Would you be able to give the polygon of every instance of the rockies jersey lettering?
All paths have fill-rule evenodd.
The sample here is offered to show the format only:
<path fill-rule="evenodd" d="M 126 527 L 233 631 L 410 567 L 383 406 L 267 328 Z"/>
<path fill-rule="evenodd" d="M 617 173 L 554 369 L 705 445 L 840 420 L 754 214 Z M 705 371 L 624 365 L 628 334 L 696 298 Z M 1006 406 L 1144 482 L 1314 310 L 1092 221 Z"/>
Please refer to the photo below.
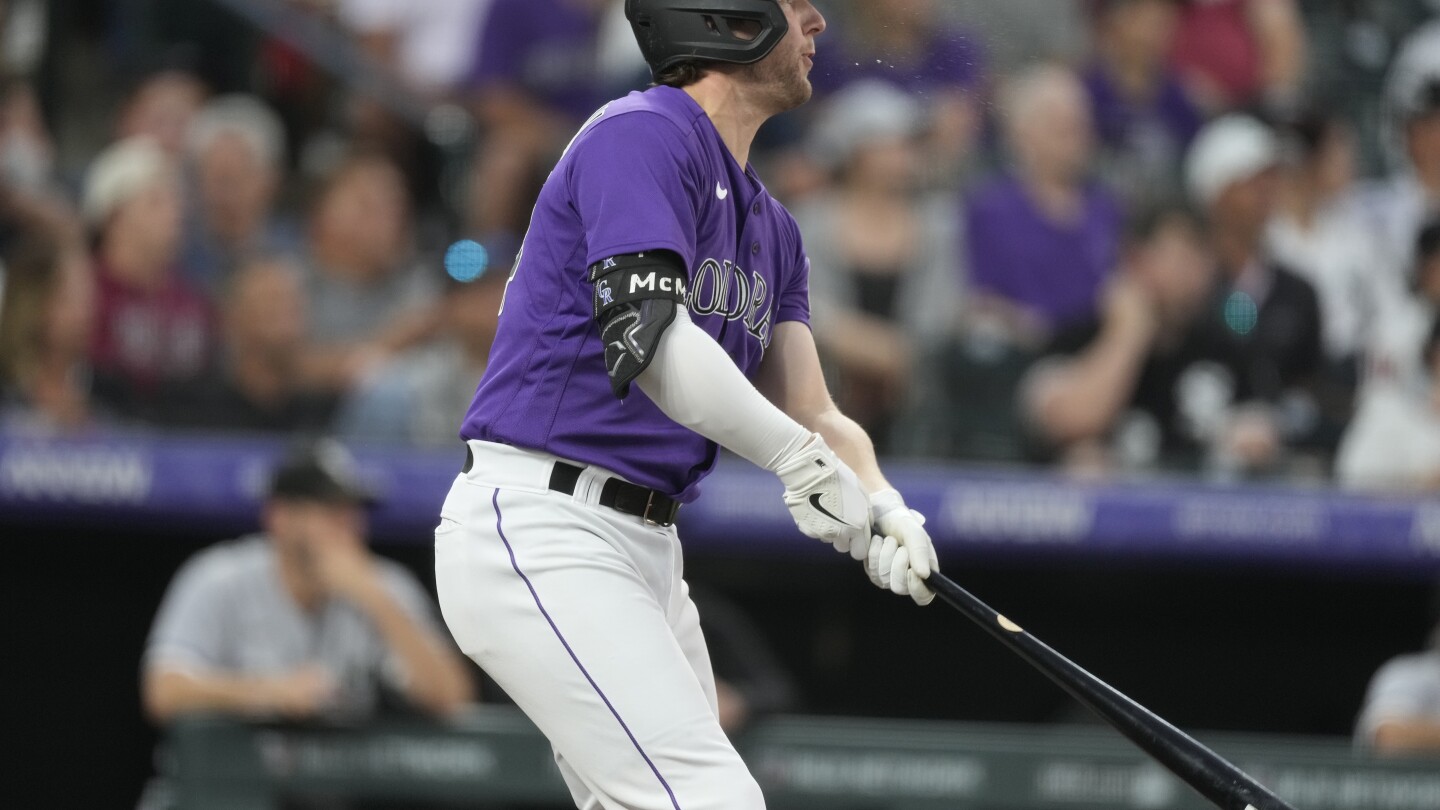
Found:
<path fill-rule="evenodd" d="M 748 377 L 757 374 L 777 322 L 809 320 L 808 263 L 795 220 L 768 193 L 751 168 L 738 165 L 703 110 L 682 90 L 659 86 L 609 103 L 581 128 L 544 185 L 506 291 L 489 365 L 462 427 L 462 437 L 539 450 L 585 464 L 593 464 L 684 501 L 693 500 L 719 453 L 713 444 L 669 419 L 635 386 L 623 401 L 611 394 L 599 330 L 594 320 L 595 299 L 647 291 L 684 295 L 695 324 L 712 336 Z M 658 250 L 679 254 L 689 277 L 687 283 L 661 274 L 638 274 L 628 279 L 629 289 L 599 287 L 588 280 L 588 268 L 609 258 Z"/>
<path fill-rule="evenodd" d="M 721 315 L 728 321 L 743 321 L 747 332 L 765 348 L 769 347 L 771 318 L 768 284 L 759 272 L 747 274 L 742 268 L 727 260 L 706 259 L 696 271 L 692 291 L 688 299 L 691 315 Z"/>

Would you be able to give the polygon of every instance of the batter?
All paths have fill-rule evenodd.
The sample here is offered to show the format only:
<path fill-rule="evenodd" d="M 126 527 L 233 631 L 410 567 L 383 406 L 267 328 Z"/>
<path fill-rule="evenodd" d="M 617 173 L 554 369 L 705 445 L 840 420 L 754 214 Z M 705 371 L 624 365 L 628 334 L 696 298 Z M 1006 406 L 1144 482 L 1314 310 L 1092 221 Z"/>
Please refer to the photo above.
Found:
<path fill-rule="evenodd" d="M 799 530 L 861 560 L 873 583 L 926 605 L 934 597 L 923 581 L 938 565 L 921 516 L 909 510 L 879 470 L 870 438 L 833 406 L 808 325 L 808 262 L 795 221 L 767 192 L 747 161 L 754 135 L 763 121 L 809 100 L 808 73 L 825 20 L 809 0 L 627 0 L 625 9 L 657 84 L 604 106 L 582 127 L 545 183 L 504 296 L 491 360 L 462 428 L 469 459 L 446 499 L 436 533 L 437 582 L 444 618 L 461 648 L 504 688 L 549 739 L 577 807 L 645 809 L 763 808 L 762 792 L 718 724 L 713 676 L 695 608 L 688 595 L 676 525 L 724 447 L 777 475 Z"/>

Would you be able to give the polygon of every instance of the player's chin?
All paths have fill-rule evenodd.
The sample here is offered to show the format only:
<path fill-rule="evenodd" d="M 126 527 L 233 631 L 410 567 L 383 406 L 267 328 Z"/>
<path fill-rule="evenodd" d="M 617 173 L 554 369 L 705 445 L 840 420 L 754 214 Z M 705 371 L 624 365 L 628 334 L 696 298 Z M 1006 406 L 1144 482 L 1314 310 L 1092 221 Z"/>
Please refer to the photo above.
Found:
<path fill-rule="evenodd" d="M 807 76 L 801 74 L 787 86 L 785 95 L 786 109 L 792 109 L 797 108 L 808 102 L 813 96 L 813 87 Z"/>

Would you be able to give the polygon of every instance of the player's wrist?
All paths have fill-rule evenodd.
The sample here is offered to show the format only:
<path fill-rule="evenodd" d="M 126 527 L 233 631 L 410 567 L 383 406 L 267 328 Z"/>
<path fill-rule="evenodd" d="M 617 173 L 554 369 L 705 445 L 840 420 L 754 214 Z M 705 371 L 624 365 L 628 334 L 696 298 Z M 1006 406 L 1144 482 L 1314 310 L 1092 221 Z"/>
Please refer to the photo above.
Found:
<path fill-rule="evenodd" d="M 907 508 L 902 496 L 895 488 L 888 488 L 869 494 L 869 499 L 872 521 L 878 521 L 882 518 L 892 513 L 904 510 Z"/>
<path fill-rule="evenodd" d="M 812 432 L 796 423 L 795 428 L 765 466 L 767 470 L 783 477 L 783 473 L 795 465 L 795 460 L 804 453 L 817 447 L 823 447 L 826 452 L 830 450 L 825 444 L 823 438 L 817 433 Z"/>

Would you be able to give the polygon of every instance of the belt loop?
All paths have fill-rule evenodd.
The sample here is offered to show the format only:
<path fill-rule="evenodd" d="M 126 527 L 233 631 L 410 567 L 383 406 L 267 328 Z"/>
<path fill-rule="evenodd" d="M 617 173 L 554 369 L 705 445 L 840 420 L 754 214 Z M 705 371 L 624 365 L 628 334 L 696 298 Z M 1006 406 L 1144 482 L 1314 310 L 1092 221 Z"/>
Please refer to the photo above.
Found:
<path fill-rule="evenodd" d="M 582 470 L 576 483 L 576 487 L 572 497 L 576 502 L 593 505 L 599 502 L 601 489 L 607 479 L 606 475 L 600 472 L 594 467 L 586 466 Z"/>

